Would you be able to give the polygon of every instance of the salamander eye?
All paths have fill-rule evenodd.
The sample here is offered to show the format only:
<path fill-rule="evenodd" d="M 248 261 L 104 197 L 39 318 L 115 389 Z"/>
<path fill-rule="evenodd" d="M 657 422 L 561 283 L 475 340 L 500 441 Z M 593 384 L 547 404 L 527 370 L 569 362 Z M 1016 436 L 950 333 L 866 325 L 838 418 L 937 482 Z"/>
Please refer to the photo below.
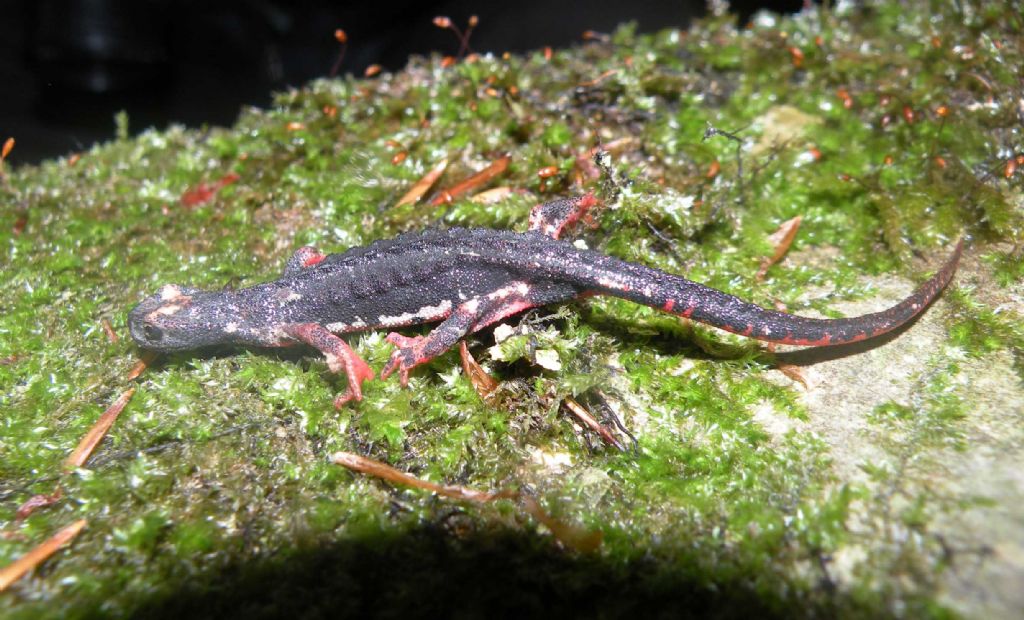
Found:
<path fill-rule="evenodd" d="M 143 327 L 144 334 L 148 340 L 155 342 L 162 340 L 164 335 L 163 330 L 155 326 L 146 323 Z"/>

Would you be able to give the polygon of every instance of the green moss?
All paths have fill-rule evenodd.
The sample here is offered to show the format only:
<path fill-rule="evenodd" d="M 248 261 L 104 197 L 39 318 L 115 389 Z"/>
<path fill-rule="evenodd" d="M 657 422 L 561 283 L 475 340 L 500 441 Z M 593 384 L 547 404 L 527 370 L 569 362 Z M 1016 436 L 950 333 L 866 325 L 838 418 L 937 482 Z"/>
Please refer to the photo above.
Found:
<path fill-rule="evenodd" d="M 981 357 L 988 353 L 1003 349 L 1010 351 L 1014 358 L 1014 365 L 1020 377 L 1024 377 L 1024 329 L 1019 314 L 1012 312 L 1002 312 L 982 302 L 968 289 L 960 289 L 950 295 L 958 310 L 956 320 L 950 329 L 950 337 L 952 342 L 965 349 L 970 356 Z"/>
<path fill-rule="evenodd" d="M 983 258 L 992 268 L 995 276 L 1000 286 L 1005 287 L 1009 286 L 1024 279 L 1024 252 L 1019 247 L 1009 252 L 994 252 L 983 257 Z"/>
<path fill-rule="evenodd" d="M 812 409 L 813 393 L 778 378 L 778 361 L 760 345 L 620 300 L 597 298 L 528 314 L 496 349 L 489 331 L 470 338 L 472 352 L 502 384 L 493 401 L 482 400 L 461 372 L 455 351 L 413 373 L 409 391 L 392 382 L 367 382 L 364 402 L 336 412 L 331 402 L 346 384 L 309 351 L 218 351 L 166 356 L 135 381 L 136 392 L 88 468 L 60 475 L 63 458 L 120 392 L 137 354 L 124 329 L 129 307 L 167 281 L 203 287 L 243 286 L 274 278 L 294 248 L 310 243 L 335 252 L 426 225 L 524 228 L 532 204 L 586 188 L 607 199 L 598 228 L 578 231 L 590 248 L 690 277 L 760 303 L 837 316 L 835 301 L 876 298 L 873 274 L 923 279 L 909 264 L 914 255 L 938 256 L 960 234 L 971 233 L 996 285 L 1010 289 L 1020 280 L 1021 174 L 1005 179 L 1003 161 L 1017 147 L 1016 76 L 1021 47 L 986 4 L 969 12 L 923 3 L 879 3 L 870 10 L 839 14 L 823 9 L 735 30 L 730 17 L 714 18 L 683 32 L 643 35 L 623 26 L 607 42 L 525 57 L 480 57 L 445 68 L 438 57 L 412 60 L 407 71 L 375 80 L 321 80 L 276 96 L 271 110 L 245 109 L 232 129 L 146 131 L 132 139 L 126 114 L 116 119 L 116 140 L 69 159 L 9 170 L 0 187 L 0 246 L 4 253 L 0 294 L 0 517 L 0 563 L 7 563 L 74 518 L 90 519 L 78 540 L 0 600 L 0 614 L 12 617 L 171 614 L 222 601 L 233 614 L 270 615 L 283 600 L 329 600 L 332 611 L 377 609 L 365 592 L 388 583 L 387 609 L 407 611 L 456 589 L 469 606 L 464 577 L 497 585 L 479 595 L 527 611 L 541 594 L 609 615 L 631 613 L 644 604 L 726 616 L 751 607 L 769 615 L 943 615 L 936 577 L 946 565 L 932 524 L 955 508 L 955 498 L 914 490 L 898 512 L 869 536 L 850 528 L 857 505 L 890 510 L 881 500 L 901 478 L 925 480 L 924 472 L 905 467 L 944 450 L 966 450 L 966 397 L 956 382 L 961 361 L 1009 351 L 1021 372 L 1024 346 L 1020 317 L 966 286 L 945 293 L 955 315 L 908 402 L 887 402 L 867 418 L 886 458 L 863 465 L 869 482 L 837 477 L 829 444 L 801 425 L 833 413 Z M 510 503 L 463 506 L 352 474 L 327 461 L 337 449 L 361 453 L 438 482 L 529 490 L 558 520 L 603 531 L 604 546 L 590 557 L 562 549 Z M 512 164 L 494 184 L 527 191 L 486 207 L 464 198 L 446 206 L 392 208 L 398 197 L 443 157 L 451 163 L 437 187 L 449 187 L 507 153 Z M 558 408 L 569 395 L 605 419 L 616 413 L 637 437 L 636 451 L 619 454 L 578 428 Z M 588 177 L 576 154 L 623 139 L 613 160 L 622 192 Z M 798 214 L 804 220 L 788 258 L 755 278 L 777 226 Z M 33 493 L 51 493 L 57 476 L 65 499 L 18 522 L 14 512 Z M 379 333 L 349 339 L 376 370 L 392 352 Z M 233 172 L 240 178 L 201 205 L 182 204 L 183 193 Z M 853 545 L 868 550 L 839 583 L 828 559 Z M 744 147 L 721 137 L 702 141 L 707 124 L 739 134 Z M 767 427 L 761 415 L 786 421 L 788 432 Z M 100 326 L 106 318 L 121 339 L 111 343 Z M 543 182 L 535 173 L 548 165 L 559 172 Z M 409 157 L 394 164 L 395 142 Z"/>

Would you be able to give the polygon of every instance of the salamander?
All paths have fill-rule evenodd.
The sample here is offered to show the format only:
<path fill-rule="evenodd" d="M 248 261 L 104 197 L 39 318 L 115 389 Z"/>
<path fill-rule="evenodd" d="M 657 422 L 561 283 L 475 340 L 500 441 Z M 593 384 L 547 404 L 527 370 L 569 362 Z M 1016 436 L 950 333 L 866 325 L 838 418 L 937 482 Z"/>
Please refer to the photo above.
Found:
<path fill-rule="evenodd" d="M 580 219 L 597 201 L 592 193 L 541 204 L 532 209 L 528 232 L 457 228 L 409 233 L 329 256 L 310 246 L 296 250 L 278 279 L 238 290 L 205 291 L 170 283 L 132 309 L 128 318 L 131 335 L 140 347 L 161 353 L 218 345 L 277 347 L 304 343 L 322 352 L 332 372 L 346 372 L 348 389 L 334 400 L 337 407 L 362 398 L 362 384 L 376 375 L 339 335 L 368 330 L 400 328 L 440 322 L 429 334 L 409 337 L 392 331 L 385 339 L 397 347 L 380 374 L 383 379 L 398 371 L 402 385 L 406 387 L 410 370 L 442 354 L 465 336 L 527 309 L 598 294 L 619 297 L 755 339 L 774 343 L 814 346 L 838 345 L 872 338 L 898 328 L 922 312 L 950 282 L 962 252 L 962 239 L 942 268 L 908 297 L 884 311 L 849 318 L 817 319 L 766 309 L 683 277 L 576 246 L 559 238 L 566 227 Z"/>

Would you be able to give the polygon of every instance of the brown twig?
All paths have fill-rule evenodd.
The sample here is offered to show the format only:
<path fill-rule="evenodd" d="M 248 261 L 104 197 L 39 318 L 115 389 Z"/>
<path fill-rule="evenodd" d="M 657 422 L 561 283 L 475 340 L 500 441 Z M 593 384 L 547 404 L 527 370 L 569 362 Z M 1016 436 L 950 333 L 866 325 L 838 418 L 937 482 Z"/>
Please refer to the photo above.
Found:
<path fill-rule="evenodd" d="M 775 367 L 787 377 L 795 382 L 801 383 L 805 389 L 810 389 L 810 384 L 802 367 L 796 365 L 784 363 L 777 363 Z"/>
<path fill-rule="evenodd" d="M 525 511 L 551 531 L 553 536 L 563 544 L 580 552 L 587 553 L 597 550 L 601 545 L 603 536 L 601 530 L 587 530 L 558 520 L 550 516 L 540 505 L 535 498 L 521 493 L 518 498 L 519 504 Z"/>
<path fill-rule="evenodd" d="M 35 510 L 55 504 L 63 498 L 63 491 L 59 484 L 51 494 L 38 494 L 33 496 L 18 507 L 15 516 L 15 521 L 22 521 L 30 516 Z"/>
<path fill-rule="evenodd" d="M 604 72 L 595 78 L 591 80 L 579 83 L 577 87 L 581 87 L 585 88 L 595 86 L 606 79 L 618 73 L 618 69 L 609 69 Z"/>
<path fill-rule="evenodd" d="M 498 499 L 511 499 L 517 495 L 513 492 L 487 492 L 456 485 L 441 485 L 415 477 L 381 462 L 348 452 L 338 452 L 331 456 L 333 462 L 355 471 L 381 478 L 393 483 L 423 489 L 449 498 L 479 502 L 488 502 Z"/>
<path fill-rule="evenodd" d="M 153 361 L 157 358 L 157 354 L 152 352 L 146 351 L 142 356 L 133 366 L 129 371 L 125 378 L 127 381 L 131 381 L 139 377 Z"/>
<path fill-rule="evenodd" d="M 508 490 L 493 492 L 481 491 L 462 486 L 452 485 L 441 485 L 420 479 L 381 462 L 348 452 L 337 452 L 332 457 L 332 461 L 354 471 L 375 476 L 396 484 L 423 489 L 449 498 L 484 503 L 502 499 L 513 500 L 527 513 L 550 530 L 553 536 L 563 544 L 581 552 L 590 552 L 596 550 L 601 544 L 603 534 L 599 531 L 590 531 L 559 521 L 547 513 L 533 497 L 519 491 Z"/>
<path fill-rule="evenodd" d="M 119 341 L 119 337 L 113 328 L 111 323 L 109 319 L 105 318 L 101 319 L 102 328 L 108 339 L 112 343 L 116 343 Z"/>
<path fill-rule="evenodd" d="M 621 451 L 625 451 L 625 447 L 622 444 L 610 431 L 588 412 L 585 408 L 572 398 L 566 397 L 561 405 L 575 418 L 588 428 L 600 435 L 605 442 L 615 447 Z"/>
<path fill-rule="evenodd" d="M 6 590 L 10 585 L 35 568 L 52 555 L 61 547 L 71 541 L 88 523 L 84 518 L 70 524 L 42 543 L 32 549 L 22 557 L 0 570 L 0 592 Z"/>
<path fill-rule="evenodd" d="M 464 373 L 470 380 L 479 395 L 485 399 L 489 398 L 499 386 L 499 382 L 489 375 L 476 361 L 469 352 L 467 345 L 464 340 L 459 342 L 460 348 L 460 355 Z"/>
<path fill-rule="evenodd" d="M 429 171 L 408 190 L 394 206 L 399 207 L 409 204 L 413 204 L 419 201 L 431 188 L 445 171 L 448 164 L 448 159 L 444 158 Z"/>
<path fill-rule="evenodd" d="M 64 463 L 65 469 L 73 469 L 83 466 L 97 446 L 107 433 L 114 422 L 123 410 L 135 392 L 135 388 L 130 388 L 119 396 L 109 408 L 103 412 L 97 421 L 81 440 L 76 448 Z"/>
<path fill-rule="evenodd" d="M 486 400 L 492 396 L 499 386 L 499 382 L 489 375 L 476 361 L 470 353 L 464 340 L 459 342 L 460 356 L 464 373 L 470 380 L 478 394 Z M 621 451 L 625 451 L 624 446 L 612 433 L 575 400 L 567 397 L 562 403 L 563 407 L 584 426 L 592 430 L 602 437 L 605 442 L 615 447 Z"/>
<path fill-rule="evenodd" d="M 445 190 L 442 190 L 428 203 L 433 206 L 450 203 L 459 196 L 476 189 L 504 173 L 512 158 L 506 155 L 498 159 L 484 169 L 461 182 Z"/>

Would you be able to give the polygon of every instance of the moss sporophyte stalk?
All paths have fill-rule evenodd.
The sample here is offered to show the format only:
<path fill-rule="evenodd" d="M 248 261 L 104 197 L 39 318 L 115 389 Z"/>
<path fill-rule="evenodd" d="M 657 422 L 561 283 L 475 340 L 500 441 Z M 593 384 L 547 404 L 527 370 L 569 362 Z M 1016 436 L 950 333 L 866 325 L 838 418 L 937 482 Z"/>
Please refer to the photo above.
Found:
<path fill-rule="evenodd" d="M 879 3 L 818 8 L 790 17 L 762 15 L 740 28 L 731 17 L 712 17 L 687 30 L 640 35 L 630 26 L 552 54 L 413 58 L 402 72 L 321 80 L 278 95 L 269 110 L 244 109 L 233 128 L 146 130 L 132 137 L 127 116 L 113 141 L 34 167 L 17 165 L 18 143 L 6 157 L 0 184 L 0 240 L 4 249 L 0 302 L 0 567 L 69 525 L 87 519 L 74 541 L 0 595 L 1 615 L 13 617 L 275 612 L 285 599 L 334 614 L 401 613 L 431 605 L 473 613 L 536 610 L 625 615 L 644 605 L 721 614 L 750 609 L 769 615 L 1008 617 L 1022 605 L 1015 555 L 1024 545 L 1016 472 L 1022 467 L 1022 180 L 1019 118 L 1020 15 L 997 3 Z M 935 273 L 962 233 L 970 236 L 954 285 L 915 322 L 894 336 L 837 352 L 767 347 L 627 300 L 595 297 L 516 314 L 468 337 L 469 352 L 499 385 L 486 399 L 463 372 L 457 352 L 444 353 L 409 374 L 410 390 L 393 381 L 363 383 L 362 401 L 335 411 L 331 400 L 348 385 L 307 349 L 221 349 L 163 355 L 132 381 L 126 378 L 141 353 L 128 335 L 129 309 L 170 282 L 204 291 L 244 288 L 276 279 L 299 247 L 336 253 L 415 230 L 457 227 L 526 231 L 533 205 L 589 192 L 602 198 L 604 212 L 575 228 L 573 246 L 689 278 L 766 307 L 821 318 L 852 317 L 890 307 Z M 529 493 L 557 525 L 603 533 L 602 547 L 588 554 L 570 549 L 510 500 L 470 505 L 352 473 L 328 460 L 337 452 L 356 453 L 435 484 Z M 63 462 L 101 415 L 133 386 L 135 391 L 88 462 L 64 474 Z M 382 331 L 348 335 L 344 342 L 376 372 L 395 351 Z M 623 440 L 622 452 L 570 418 L 561 403 L 570 398 Z M 786 254 L 757 277 L 781 224 L 801 217 Z M 463 193 L 432 205 L 433 192 L 454 187 L 507 157 L 507 167 Z M 444 159 L 443 172 L 414 204 L 394 205 Z M 600 146 L 612 153 L 613 188 L 590 157 Z M 18 510 L 35 495 L 54 499 L 26 515 Z M 702 139 L 709 124 L 736 136 Z"/>

